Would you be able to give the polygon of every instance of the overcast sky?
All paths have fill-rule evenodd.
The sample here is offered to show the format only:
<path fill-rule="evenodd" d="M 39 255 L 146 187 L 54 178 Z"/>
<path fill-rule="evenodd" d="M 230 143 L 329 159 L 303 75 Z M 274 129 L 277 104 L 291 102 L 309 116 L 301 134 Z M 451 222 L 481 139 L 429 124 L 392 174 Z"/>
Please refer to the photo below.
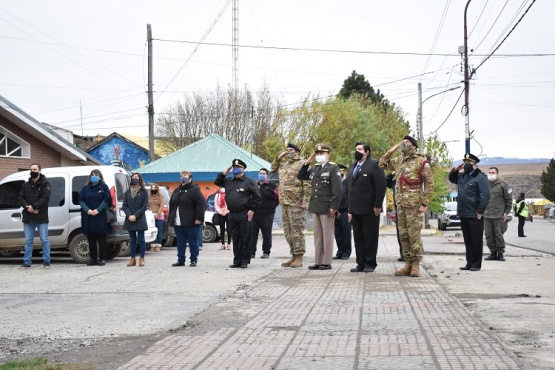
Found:
<path fill-rule="evenodd" d="M 148 136 L 147 95 L 146 25 L 151 24 L 153 33 L 155 110 L 159 115 L 186 92 L 213 90 L 218 84 L 225 88 L 232 82 L 232 0 L 176 0 L 154 1 L 130 0 L 91 1 L 73 0 L 5 0 L 0 3 L 0 94 L 40 121 L 69 129 L 80 135 L 109 134 L 115 132 Z M 288 104 L 296 103 L 309 94 L 324 97 L 337 93 L 345 79 L 354 69 L 404 111 L 414 131 L 417 111 L 417 83 L 423 85 L 423 123 L 425 136 L 437 130 L 441 139 L 448 142 L 451 157 L 461 158 L 465 150 L 465 119 L 460 113 L 465 97 L 456 102 L 464 89 L 442 92 L 463 84 L 462 59 L 457 50 L 464 42 L 463 24 L 465 0 L 239 0 L 239 85 L 256 91 L 266 82 L 271 92 Z M 476 155 L 527 158 L 551 158 L 555 152 L 553 120 L 555 113 L 555 21 L 555 0 L 537 0 L 494 55 L 481 64 L 510 31 L 534 0 L 472 0 L 468 8 L 469 62 L 477 71 L 470 88 L 470 128 L 474 133 L 470 151 Z M 222 45 L 194 44 L 200 41 Z"/>

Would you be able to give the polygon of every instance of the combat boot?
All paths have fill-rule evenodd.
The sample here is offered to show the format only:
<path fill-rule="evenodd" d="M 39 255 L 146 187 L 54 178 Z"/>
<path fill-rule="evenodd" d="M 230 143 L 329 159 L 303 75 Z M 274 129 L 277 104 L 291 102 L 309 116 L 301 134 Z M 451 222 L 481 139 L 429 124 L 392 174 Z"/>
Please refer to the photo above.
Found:
<path fill-rule="evenodd" d="M 394 276 L 407 276 L 411 275 L 411 269 L 412 263 L 413 262 L 407 261 L 405 262 L 405 266 L 401 269 L 395 272 Z"/>
<path fill-rule="evenodd" d="M 498 255 L 497 252 L 491 252 L 491 254 L 487 257 L 483 259 L 485 260 L 496 260 L 498 259 Z"/>
<path fill-rule="evenodd" d="M 499 261 L 505 261 L 504 254 L 502 253 L 498 253 L 497 258 Z"/>
<path fill-rule="evenodd" d="M 419 267 L 419 262 L 417 261 L 413 261 L 412 264 L 412 266 L 410 274 L 411 277 L 418 277 L 420 276 Z"/>
<path fill-rule="evenodd" d="M 291 267 L 291 263 L 295 260 L 296 256 L 292 255 L 290 259 L 287 261 L 282 263 L 281 266 L 284 267 Z"/>
<path fill-rule="evenodd" d="M 304 266 L 303 265 L 303 254 L 298 254 L 300 255 L 296 255 L 294 260 L 290 265 L 290 267 L 295 268 Z"/>

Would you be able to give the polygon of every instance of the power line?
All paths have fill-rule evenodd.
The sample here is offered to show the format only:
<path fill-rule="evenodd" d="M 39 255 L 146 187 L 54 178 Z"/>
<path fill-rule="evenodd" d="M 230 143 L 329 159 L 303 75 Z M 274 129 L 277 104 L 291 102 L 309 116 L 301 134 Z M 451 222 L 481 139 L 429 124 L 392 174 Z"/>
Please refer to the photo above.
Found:
<path fill-rule="evenodd" d="M 437 133 L 437 132 L 447 121 L 453 112 L 460 100 L 464 93 L 464 88 L 463 90 L 459 96 L 459 97 L 453 106 L 453 107 L 445 119 L 438 128 L 429 134 L 430 135 Z"/>

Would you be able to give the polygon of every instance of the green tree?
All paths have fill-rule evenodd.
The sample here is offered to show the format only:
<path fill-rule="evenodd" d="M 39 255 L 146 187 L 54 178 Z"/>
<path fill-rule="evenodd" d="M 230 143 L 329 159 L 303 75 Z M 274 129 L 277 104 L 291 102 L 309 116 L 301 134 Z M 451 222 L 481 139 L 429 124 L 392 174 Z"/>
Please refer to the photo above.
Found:
<path fill-rule="evenodd" d="M 390 104 L 381 92 L 380 94 L 380 90 L 375 91 L 369 82 L 368 82 L 363 74 L 358 74 L 354 69 L 350 76 L 346 79 L 345 79 L 341 89 L 340 90 L 338 96 L 339 97 L 345 100 L 349 99 L 353 95 L 359 95 L 365 98 L 361 101 L 365 102 L 369 99 L 372 104 L 381 104 L 386 106 Z"/>
<path fill-rule="evenodd" d="M 448 179 L 448 174 L 453 160 L 449 155 L 446 144 L 440 140 L 436 133 L 434 135 L 427 138 L 424 143 L 424 151 L 431 166 L 434 178 L 434 192 L 429 206 L 429 210 L 437 213 L 443 209 L 443 205 L 445 201 L 445 197 L 449 192 L 450 187 Z"/>
<path fill-rule="evenodd" d="M 545 171 L 543 171 L 540 179 L 541 181 L 541 193 L 547 200 L 555 201 L 555 160 L 553 157 Z"/>

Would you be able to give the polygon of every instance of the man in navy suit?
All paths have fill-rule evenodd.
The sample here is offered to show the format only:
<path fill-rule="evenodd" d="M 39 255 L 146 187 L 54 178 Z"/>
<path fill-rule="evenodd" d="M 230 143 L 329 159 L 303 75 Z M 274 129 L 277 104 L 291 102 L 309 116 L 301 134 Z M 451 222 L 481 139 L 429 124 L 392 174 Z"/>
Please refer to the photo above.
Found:
<path fill-rule="evenodd" d="M 354 272 L 373 272 L 377 266 L 376 257 L 378 248 L 379 232 L 379 219 L 386 190 L 386 181 L 384 172 L 378 165 L 378 161 L 371 158 L 371 148 L 367 143 L 358 142 L 355 146 L 355 162 L 349 167 L 347 180 L 348 190 L 348 217 L 353 229 L 357 266 L 349 271 Z"/>

